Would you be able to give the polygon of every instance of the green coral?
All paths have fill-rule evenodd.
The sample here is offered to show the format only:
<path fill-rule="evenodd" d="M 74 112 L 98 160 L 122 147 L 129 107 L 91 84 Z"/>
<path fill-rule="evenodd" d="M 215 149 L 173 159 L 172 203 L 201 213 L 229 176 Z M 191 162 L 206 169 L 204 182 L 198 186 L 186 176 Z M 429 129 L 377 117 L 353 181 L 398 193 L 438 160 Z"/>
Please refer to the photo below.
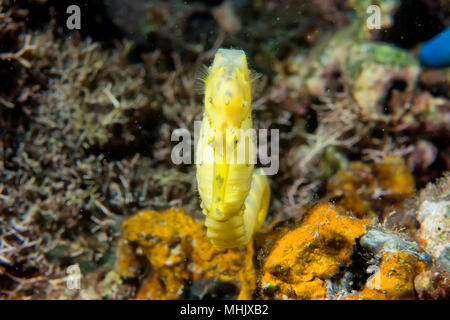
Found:
<path fill-rule="evenodd" d="M 418 67 L 420 64 L 416 58 L 404 50 L 383 42 L 371 41 L 366 40 L 363 35 L 362 30 L 357 22 L 353 22 L 338 32 L 330 39 L 320 44 L 310 52 L 310 57 L 314 57 L 321 67 L 335 63 L 342 65 L 345 71 L 351 75 L 356 75 L 365 65 L 374 64 L 394 67 L 399 68 L 410 66 Z M 303 70 L 312 70 L 308 67 Z M 317 66 L 313 62 L 312 66 Z"/>
<path fill-rule="evenodd" d="M 405 51 L 385 43 L 364 41 L 353 47 L 352 54 L 349 59 L 345 62 L 344 67 L 348 74 L 352 75 L 354 77 L 358 75 L 361 71 L 369 65 L 378 65 L 397 68 L 401 68 L 411 66 L 419 67 L 419 63 L 417 59 Z"/>
<path fill-rule="evenodd" d="M 388 65 L 396 67 L 402 67 L 410 65 L 418 66 L 419 64 L 418 60 L 407 52 L 403 50 L 390 45 L 376 42 L 366 43 L 367 48 L 364 48 L 361 50 L 366 51 L 373 52 L 371 56 L 373 59 L 373 63 Z"/>

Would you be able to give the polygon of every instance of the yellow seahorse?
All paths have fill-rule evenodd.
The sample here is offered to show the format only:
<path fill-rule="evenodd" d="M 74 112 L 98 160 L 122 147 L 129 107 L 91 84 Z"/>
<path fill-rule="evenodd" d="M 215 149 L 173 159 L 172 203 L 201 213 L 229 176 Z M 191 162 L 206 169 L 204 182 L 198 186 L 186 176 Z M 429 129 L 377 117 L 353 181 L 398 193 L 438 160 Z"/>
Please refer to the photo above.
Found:
<path fill-rule="evenodd" d="M 200 78 L 204 83 L 204 112 L 200 134 L 197 146 L 197 183 L 202 202 L 201 206 L 206 218 L 207 236 L 216 247 L 227 248 L 239 247 L 248 244 L 255 232 L 260 228 L 264 221 L 267 213 L 270 197 L 270 189 L 267 177 L 259 169 L 254 171 L 254 163 L 252 159 L 255 149 L 253 141 L 249 135 L 242 134 L 252 128 L 251 107 L 251 90 L 255 75 L 248 68 L 246 56 L 243 50 L 229 49 L 219 49 L 215 55 L 212 65 L 204 70 L 204 74 Z M 239 154 L 245 155 L 240 159 Z"/>

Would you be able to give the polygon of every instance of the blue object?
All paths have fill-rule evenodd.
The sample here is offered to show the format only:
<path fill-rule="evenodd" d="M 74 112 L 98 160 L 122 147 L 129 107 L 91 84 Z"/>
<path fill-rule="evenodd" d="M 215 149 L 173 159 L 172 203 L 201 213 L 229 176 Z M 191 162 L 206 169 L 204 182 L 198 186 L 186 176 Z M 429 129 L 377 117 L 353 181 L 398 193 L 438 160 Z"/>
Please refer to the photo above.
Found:
<path fill-rule="evenodd" d="M 419 54 L 419 59 L 421 63 L 427 66 L 434 68 L 441 68 L 450 66 L 450 27 L 447 27 L 446 29 L 425 43 L 421 48 Z"/>

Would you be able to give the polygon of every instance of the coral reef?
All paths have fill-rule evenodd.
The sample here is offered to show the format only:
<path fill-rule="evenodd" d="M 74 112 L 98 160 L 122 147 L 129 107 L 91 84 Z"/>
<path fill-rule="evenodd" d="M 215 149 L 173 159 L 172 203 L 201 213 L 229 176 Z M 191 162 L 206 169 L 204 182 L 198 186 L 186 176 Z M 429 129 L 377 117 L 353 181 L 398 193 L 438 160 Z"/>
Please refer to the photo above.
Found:
<path fill-rule="evenodd" d="M 137 277 L 139 273 L 139 256 L 145 257 L 148 263 L 148 274 L 137 295 L 137 299 L 175 299 L 183 297 L 192 285 L 197 282 L 217 278 L 221 282 L 230 282 L 239 292 L 238 299 L 251 299 L 256 283 L 256 275 L 252 260 L 253 255 L 252 242 L 246 248 L 234 249 L 219 249 L 213 246 L 207 238 L 203 222 L 196 222 L 181 209 L 173 208 L 163 212 L 147 210 L 139 211 L 123 223 L 123 236 L 118 240 L 117 257 L 117 270 L 124 277 Z"/>
<path fill-rule="evenodd" d="M 376 0 L 369 3 L 381 6 L 381 29 L 367 30 L 367 1 L 342 0 L 284 1 L 162 1 L 145 0 L 121 1 L 91 0 L 83 9 L 82 30 L 69 30 L 66 26 L 68 0 L 5 0 L 0 3 L 0 299 L 232 299 L 236 298 L 297 299 L 449 299 L 448 214 L 448 172 L 450 168 L 450 68 L 431 69 L 419 64 L 420 46 L 449 26 L 449 1 Z M 206 238 L 196 185 L 194 166 L 187 164 L 174 165 L 170 160 L 173 130 L 183 128 L 193 132 L 194 121 L 202 118 L 201 98 L 196 93 L 195 73 L 220 47 L 244 49 L 251 67 L 264 75 L 253 85 L 254 128 L 279 129 L 280 172 L 270 178 L 272 195 L 266 221 L 249 247 L 231 250 L 214 249 Z M 80 267 L 81 289 L 68 289 L 68 267 Z"/>

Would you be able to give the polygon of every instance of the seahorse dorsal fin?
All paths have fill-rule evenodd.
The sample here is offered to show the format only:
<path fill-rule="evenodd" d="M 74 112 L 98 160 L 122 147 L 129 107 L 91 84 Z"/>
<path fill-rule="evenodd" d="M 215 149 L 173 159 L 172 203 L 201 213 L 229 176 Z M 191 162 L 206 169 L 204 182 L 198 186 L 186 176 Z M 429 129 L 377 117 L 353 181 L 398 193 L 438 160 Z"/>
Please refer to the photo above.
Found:
<path fill-rule="evenodd" d="M 201 95 L 204 93 L 205 87 L 205 82 L 209 75 L 209 67 L 203 64 L 196 70 L 195 76 L 195 80 L 194 89 L 196 93 Z"/>

